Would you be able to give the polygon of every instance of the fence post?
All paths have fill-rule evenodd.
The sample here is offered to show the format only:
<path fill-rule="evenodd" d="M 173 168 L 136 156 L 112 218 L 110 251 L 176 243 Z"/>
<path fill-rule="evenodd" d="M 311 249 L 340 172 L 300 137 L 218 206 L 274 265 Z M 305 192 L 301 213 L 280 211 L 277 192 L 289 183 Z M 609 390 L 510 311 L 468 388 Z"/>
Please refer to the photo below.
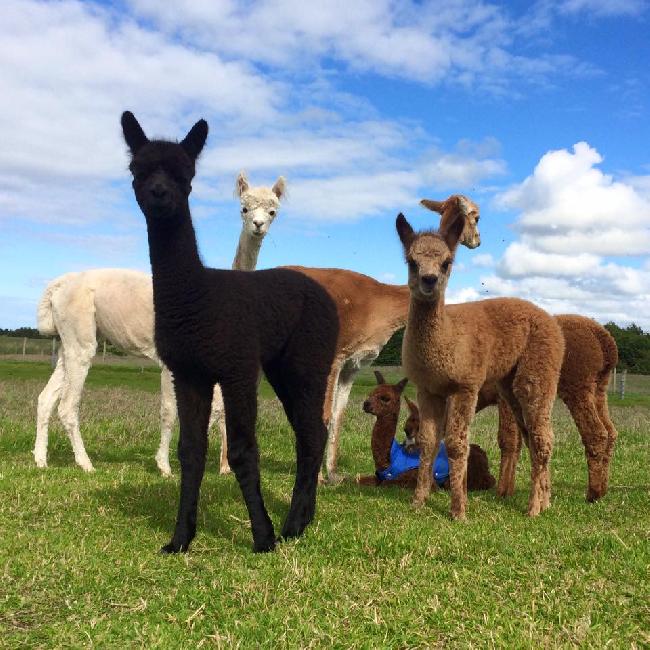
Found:
<path fill-rule="evenodd" d="M 610 383 L 608 387 L 609 391 L 611 392 L 615 392 L 616 388 L 617 372 L 616 366 L 615 368 L 614 366 L 613 373 L 610 377 Z"/>
<path fill-rule="evenodd" d="M 51 360 L 51 364 L 53 368 L 57 365 L 58 357 L 56 347 L 56 339 L 52 337 L 52 349 Z"/>
<path fill-rule="evenodd" d="M 103 343 L 103 348 L 102 361 L 105 362 L 106 353 L 107 343 L 105 339 Z"/>
<path fill-rule="evenodd" d="M 619 395 L 620 399 L 624 399 L 625 395 L 627 369 L 624 369 L 621 374 L 620 376 L 619 389 Z"/>
<path fill-rule="evenodd" d="M 27 337 L 24 337 L 23 339 L 22 356 L 24 357 L 26 353 L 26 351 Z"/>

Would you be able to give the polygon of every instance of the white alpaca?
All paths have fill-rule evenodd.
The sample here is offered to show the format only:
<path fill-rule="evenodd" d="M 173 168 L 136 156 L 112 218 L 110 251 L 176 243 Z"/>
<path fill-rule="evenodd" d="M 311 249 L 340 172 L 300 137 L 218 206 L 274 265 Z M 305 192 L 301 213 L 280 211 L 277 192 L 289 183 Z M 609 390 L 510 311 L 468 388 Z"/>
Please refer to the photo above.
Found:
<path fill-rule="evenodd" d="M 38 399 L 37 430 L 34 452 L 37 467 L 47 467 L 48 423 L 55 405 L 59 402 L 58 413 L 72 444 L 76 463 L 88 472 L 94 469 L 84 447 L 79 428 L 79 405 L 86 377 L 96 351 L 98 333 L 128 353 L 149 358 L 160 364 L 154 345 L 154 322 L 152 280 L 149 274 L 125 269 L 99 269 L 65 274 L 55 279 L 47 287 L 38 306 L 38 328 L 42 334 L 59 335 L 61 341 L 58 360 L 54 371 Z M 285 181 L 281 176 L 272 187 L 250 187 L 243 171 L 238 176 L 235 190 L 240 199 L 243 224 L 233 269 L 254 270 L 262 241 L 277 213 L 279 202 L 285 192 Z M 163 364 L 161 374 L 161 443 L 155 459 L 163 475 L 172 475 L 168 457 L 172 429 L 176 416 L 176 406 L 172 376 Z M 223 408 L 220 390 L 215 386 L 212 422 L 216 419 L 223 431 Z M 222 452 L 222 471 L 227 470 L 227 462 Z"/>

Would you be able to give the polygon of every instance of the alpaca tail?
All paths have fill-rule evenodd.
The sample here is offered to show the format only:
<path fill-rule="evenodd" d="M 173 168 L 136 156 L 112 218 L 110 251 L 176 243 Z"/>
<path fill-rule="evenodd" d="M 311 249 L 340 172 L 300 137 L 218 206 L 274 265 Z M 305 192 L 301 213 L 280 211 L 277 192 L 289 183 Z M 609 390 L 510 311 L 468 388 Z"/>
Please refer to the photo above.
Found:
<path fill-rule="evenodd" d="M 604 363 L 601 375 L 608 377 L 610 373 L 617 365 L 619 358 L 617 345 L 612 335 L 603 327 L 599 325 L 595 330 L 595 332 L 603 352 Z"/>
<path fill-rule="evenodd" d="M 37 325 L 38 329 L 41 334 L 55 336 L 58 332 L 56 325 L 54 321 L 52 306 L 52 297 L 55 291 L 63 284 L 65 280 L 73 274 L 66 274 L 51 281 L 47 286 L 40 300 L 37 311 Z"/>

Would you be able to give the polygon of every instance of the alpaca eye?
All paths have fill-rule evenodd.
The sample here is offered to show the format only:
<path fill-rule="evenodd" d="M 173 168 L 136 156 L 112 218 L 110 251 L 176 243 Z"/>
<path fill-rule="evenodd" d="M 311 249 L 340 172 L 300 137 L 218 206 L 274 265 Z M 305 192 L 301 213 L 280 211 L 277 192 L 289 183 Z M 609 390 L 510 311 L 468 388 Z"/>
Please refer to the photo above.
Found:
<path fill-rule="evenodd" d="M 386 396 L 381 396 L 380 399 L 382 402 L 387 403 L 390 401 L 390 397 Z"/>
<path fill-rule="evenodd" d="M 442 270 L 445 272 L 447 272 L 449 268 L 450 264 L 450 261 L 445 261 L 442 265 Z"/>
<path fill-rule="evenodd" d="M 480 219 L 480 218 L 478 215 L 475 220 L 475 223 L 478 224 L 478 223 Z"/>
<path fill-rule="evenodd" d="M 270 216 L 274 217 L 276 213 L 276 211 L 274 210 L 270 210 L 269 213 Z"/>
<path fill-rule="evenodd" d="M 246 214 L 248 212 L 248 208 L 244 207 L 242 209 L 242 213 Z"/>

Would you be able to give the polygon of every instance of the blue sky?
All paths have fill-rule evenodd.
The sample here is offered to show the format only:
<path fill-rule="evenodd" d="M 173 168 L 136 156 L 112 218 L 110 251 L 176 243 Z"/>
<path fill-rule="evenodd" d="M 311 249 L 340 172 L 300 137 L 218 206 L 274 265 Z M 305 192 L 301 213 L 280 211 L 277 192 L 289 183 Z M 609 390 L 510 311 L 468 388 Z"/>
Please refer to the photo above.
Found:
<path fill-rule="evenodd" d="M 288 264 L 341 267 L 364 272 L 386 282 L 405 282 L 406 273 L 394 227 L 395 214 L 402 210 L 417 228 L 435 226 L 435 215 L 419 207 L 417 200 L 464 192 L 481 205 L 482 246 L 474 251 L 460 250 L 448 297 L 454 301 L 501 295 L 524 296 L 554 313 L 575 312 L 621 323 L 635 321 L 650 330 L 650 42 L 650 5 L 644 0 L 581 0 L 497 3 L 460 0 L 445 2 L 368 0 L 310 3 L 287 0 L 271 2 L 125 0 L 112 2 L 5 0 L 0 32 L 0 194 L 0 328 L 35 324 L 35 306 L 47 281 L 67 271 L 110 266 L 149 269 L 144 221 L 132 197 L 118 117 L 125 108 L 133 110 L 149 134 L 180 139 L 200 116 L 210 123 L 210 138 L 199 164 L 192 205 L 204 262 L 226 268 L 232 261 L 240 227 L 239 208 L 233 196 L 235 175 L 244 168 L 253 184 L 271 184 L 280 173 L 288 179 L 288 197 L 264 242 L 257 268 Z"/>

